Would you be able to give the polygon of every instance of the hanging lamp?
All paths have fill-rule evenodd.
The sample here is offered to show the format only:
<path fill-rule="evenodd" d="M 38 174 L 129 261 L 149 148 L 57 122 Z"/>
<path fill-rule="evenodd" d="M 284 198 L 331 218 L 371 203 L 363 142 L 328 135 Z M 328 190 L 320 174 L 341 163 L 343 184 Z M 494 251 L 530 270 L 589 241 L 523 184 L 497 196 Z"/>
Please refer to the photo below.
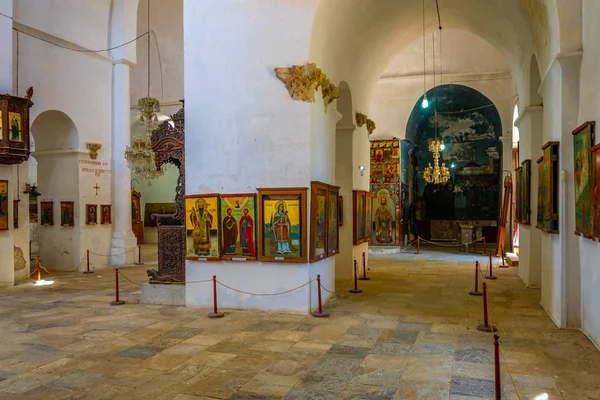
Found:
<path fill-rule="evenodd" d="M 159 121 L 158 114 L 160 110 L 160 104 L 159 100 L 150 96 L 150 1 L 148 0 L 147 3 L 148 10 L 147 15 L 147 25 L 148 29 L 147 34 L 147 96 L 138 100 L 138 108 L 140 112 L 139 122 L 145 129 L 145 133 L 131 137 L 131 145 L 126 147 L 125 156 L 129 167 L 133 173 L 142 178 L 149 179 L 153 179 L 164 174 L 164 169 L 156 169 L 155 156 L 151 144 L 151 133 L 158 128 L 161 122 Z"/>
<path fill-rule="evenodd" d="M 426 78 L 426 55 L 425 50 L 426 46 L 425 33 L 425 0 L 422 1 L 423 9 L 423 13 L 422 17 L 423 25 L 423 61 L 424 59 L 423 68 L 424 93 L 423 98 L 421 105 L 423 109 L 428 108 L 429 104 L 427 97 Z"/>

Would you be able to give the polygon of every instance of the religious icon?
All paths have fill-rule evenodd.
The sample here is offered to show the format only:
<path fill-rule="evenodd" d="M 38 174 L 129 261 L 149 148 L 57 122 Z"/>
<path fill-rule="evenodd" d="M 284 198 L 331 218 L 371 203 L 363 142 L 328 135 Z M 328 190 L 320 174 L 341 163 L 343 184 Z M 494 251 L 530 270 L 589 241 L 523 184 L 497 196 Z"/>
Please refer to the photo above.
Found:
<path fill-rule="evenodd" d="M 101 224 L 111 224 L 112 220 L 111 205 L 101 205 L 100 208 L 102 210 L 101 219 Z"/>
<path fill-rule="evenodd" d="M 13 112 L 9 112 L 9 137 L 11 141 L 22 141 L 22 133 L 21 114 Z"/>
<path fill-rule="evenodd" d="M 206 260 L 219 260 L 221 255 L 220 252 L 219 238 L 220 228 L 218 221 L 218 200 L 219 196 L 216 194 L 208 194 L 206 195 L 195 195 L 185 196 L 186 216 L 186 259 L 195 260 L 203 259 Z"/>
<path fill-rule="evenodd" d="M 379 205 L 376 210 L 375 213 L 376 236 L 377 242 L 387 244 L 385 243 L 390 243 L 393 241 L 392 232 L 392 213 L 390 209 L 389 203 L 389 199 L 386 195 L 382 195 L 384 196 L 379 197 Z"/>
<path fill-rule="evenodd" d="M 8 209 L 9 211 L 8 202 L 8 180 L 0 180 L 0 230 L 9 230 L 8 219 Z"/>
<path fill-rule="evenodd" d="M 341 196 L 338 196 L 338 226 L 343 226 L 343 196 L 339 195 Z"/>
<path fill-rule="evenodd" d="M 340 196 L 339 195 L 339 187 L 333 186 L 330 185 L 328 189 L 328 220 L 327 224 L 328 238 L 327 242 L 328 246 L 328 252 L 329 256 L 339 253 L 339 224 L 338 220 L 339 216 L 338 204 Z"/>
<path fill-rule="evenodd" d="M 592 182 L 591 188 L 593 209 L 592 211 L 593 217 L 593 236 L 600 240 L 600 143 L 591 149 Z"/>
<path fill-rule="evenodd" d="M 548 142 L 542 148 L 544 153 L 543 157 L 538 160 L 539 165 L 538 170 L 538 216 L 537 227 L 547 233 L 551 233 L 555 234 L 559 233 L 558 228 L 558 191 L 557 184 L 558 170 L 559 142 Z"/>
<path fill-rule="evenodd" d="M 38 222 L 38 206 L 37 197 L 31 196 L 30 195 L 29 202 L 29 221 L 32 222 Z"/>
<path fill-rule="evenodd" d="M 60 205 L 61 207 L 61 226 L 70 227 L 74 226 L 74 202 L 70 201 L 61 201 Z"/>
<path fill-rule="evenodd" d="M 42 226 L 52 226 L 54 225 L 53 220 L 53 202 L 51 201 L 41 201 L 40 204 L 41 217 L 41 221 L 40 221 Z"/>
<path fill-rule="evenodd" d="M 255 218 L 256 194 L 226 194 L 220 196 L 220 201 L 222 237 L 221 244 L 222 259 L 229 260 L 256 260 L 255 234 Z"/>
<path fill-rule="evenodd" d="M 93 204 L 86 204 L 86 224 L 97 224 L 97 205 Z"/>
<path fill-rule="evenodd" d="M 0 110 L 0 139 L 1 141 L 3 137 L 2 133 L 3 133 L 2 129 L 3 125 L 2 119 L 3 121 L 2 115 L 3 117 L 2 110 Z"/>
<path fill-rule="evenodd" d="M 372 239 L 373 233 L 373 207 L 374 193 L 370 192 L 366 192 L 365 207 L 366 209 L 365 213 L 366 223 L 365 240 L 372 244 L 373 237 Z"/>
<path fill-rule="evenodd" d="M 587 122 L 582 125 L 573 131 L 573 140 L 575 196 L 575 211 L 576 215 L 575 228 L 575 233 L 588 238 L 592 238 L 592 214 L 591 191 L 591 150 L 594 140 L 594 134 L 595 122 Z"/>
<path fill-rule="evenodd" d="M 266 261 L 306 262 L 308 253 L 306 248 L 307 238 L 306 227 L 307 223 L 306 208 L 306 188 L 282 188 L 278 189 L 258 189 L 259 195 L 259 216 L 260 220 L 259 229 L 259 260 Z"/>
<path fill-rule="evenodd" d="M 354 190 L 353 193 L 353 244 L 357 245 L 365 241 L 365 202 L 366 192 L 363 190 Z"/>
<path fill-rule="evenodd" d="M 328 256 L 327 243 L 328 236 L 327 227 L 327 222 L 328 214 L 327 210 L 328 206 L 328 189 L 329 185 L 319 182 L 311 182 L 311 214 L 310 233 L 311 237 L 310 244 L 310 261 L 317 261 Z"/>
<path fill-rule="evenodd" d="M 13 200 L 13 227 L 14 229 L 18 229 L 19 227 L 19 204 L 20 200 Z"/>

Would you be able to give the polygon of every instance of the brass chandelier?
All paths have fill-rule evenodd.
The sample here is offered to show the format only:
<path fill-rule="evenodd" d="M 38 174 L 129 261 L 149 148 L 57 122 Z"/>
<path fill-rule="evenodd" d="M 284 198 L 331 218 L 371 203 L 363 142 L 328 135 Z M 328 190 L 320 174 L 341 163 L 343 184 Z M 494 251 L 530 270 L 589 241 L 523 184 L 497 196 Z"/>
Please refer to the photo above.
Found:
<path fill-rule="evenodd" d="M 160 124 L 158 117 L 160 109 L 160 103 L 158 99 L 150 97 L 150 31 L 149 27 L 150 19 L 150 10 L 148 5 L 148 29 L 147 36 L 148 42 L 147 53 L 148 71 L 147 96 L 138 100 L 138 108 L 140 111 L 139 123 L 144 126 L 145 133 L 132 137 L 131 141 L 131 145 L 126 147 L 125 156 L 129 167 L 133 173 L 142 178 L 149 179 L 153 179 L 164 174 L 163 168 L 157 169 L 155 162 L 155 157 L 153 149 L 152 151 L 151 138 L 152 132 L 158 128 Z"/>

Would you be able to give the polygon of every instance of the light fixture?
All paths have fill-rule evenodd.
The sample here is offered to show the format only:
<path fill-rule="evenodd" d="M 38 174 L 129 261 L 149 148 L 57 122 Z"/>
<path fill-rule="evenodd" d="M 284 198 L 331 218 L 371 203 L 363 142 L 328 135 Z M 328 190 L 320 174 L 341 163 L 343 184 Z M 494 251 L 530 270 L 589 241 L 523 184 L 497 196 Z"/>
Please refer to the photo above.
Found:
<path fill-rule="evenodd" d="M 426 108 L 430 105 L 429 104 L 426 94 L 424 94 L 422 104 L 421 103 L 422 108 Z"/>
<path fill-rule="evenodd" d="M 424 88 L 424 92 L 423 99 L 421 105 L 423 109 L 428 108 L 429 104 L 426 93 L 427 93 L 426 80 L 426 58 L 425 49 L 426 45 L 425 32 L 425 0 L 423 0 L 423 35 L 423 57 L 424 63 L 423 72 Z"/>
<path fill-rule="evenodd" d="M 361 165 L 361 166 L 358 167 L 360 172 L 360 175 L 363 176 L 364 176 L 365 167 Z"/>
<path fill-rule="evenodd" d="M 454 162 L 451 164 L 451 168 L 453 168 L 454 170 L 455 166 L 455 163 Z"/>
<path fill-rule="evenodd" d="M 442 142 L 440 146 L 440 150 L 443 151 L 445 150 L 445 145 L 443 141 Z"/>
<path fill-rule="evenodd" d="M 28 184 L 25 184 L 25 189 L 24 193 L 27 194 L 28 194 L 33 197 L 36 197 L 41 196 L 41 192 L 40 194 L 37 190 L 37 186 Z"/>
<path fill-rule="evenodd" d="M 156 167 L 154 151 L 152 150 L 151 139 L 152 132 L 158 128 L 160 124 L 158 116 L 160 109 L 160 103 L 158 99 L 150 97 L 150 5 L 148 0 L 147 27 L 147 97 L 138 99 L 138 108 L 140 112 L 139 122 L 145 127 L 145 134 L 136 135 L 131 140 L 131 145 L 126 147 L 125 156 L 129 167 L 133 173 L 142 178 L 149 179 L 153 179 L 164 174 L 164 170 Z"/>

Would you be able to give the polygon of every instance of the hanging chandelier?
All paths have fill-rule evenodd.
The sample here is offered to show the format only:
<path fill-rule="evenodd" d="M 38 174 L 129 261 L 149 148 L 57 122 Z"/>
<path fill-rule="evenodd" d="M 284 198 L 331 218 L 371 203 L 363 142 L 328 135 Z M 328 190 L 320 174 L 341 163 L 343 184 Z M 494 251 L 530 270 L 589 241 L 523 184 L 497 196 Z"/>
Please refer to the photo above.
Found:
<path fill-rule="evenodd" d="M 444 163 L 440 166 L 439 164 L 440 152 L 443 145 L 443 141 L 437 138 L 435 138 L 430 140 L 428 145 L 429 151 L 433 153 L 434 164 L 432 167 L 431 162 L 426 168 L 423 174 L 424 180 L 429 184 L 444 184 L 448 181 L 450 177 L 450 173 Z"/>
<path fill-rule="evenodd" d="M 139 177 L 151 180 L 165 174 L 162 168 L 157 169 L 155 162 L 155 157 L 153 149 L 152 151 L 151 138 L 152 132 L 158 128 L 160 124 L 158 116 L 160 109 L 160 103 L 158 99 L 150 97 L 150 10 L 148 1 L 148 28 L 147 37 L 148 41 L 147 50 L 147 74 L 148 78 L 147 87 L 147 96 L 138 100 L 138 108 L 140 112 L 139 122 L 144 128 L 145 132 L 141 134 L 133 136 L 131 140 L 131 145 L 126 147 L 125 157 L 129 167 L 133 173 Z"/>

